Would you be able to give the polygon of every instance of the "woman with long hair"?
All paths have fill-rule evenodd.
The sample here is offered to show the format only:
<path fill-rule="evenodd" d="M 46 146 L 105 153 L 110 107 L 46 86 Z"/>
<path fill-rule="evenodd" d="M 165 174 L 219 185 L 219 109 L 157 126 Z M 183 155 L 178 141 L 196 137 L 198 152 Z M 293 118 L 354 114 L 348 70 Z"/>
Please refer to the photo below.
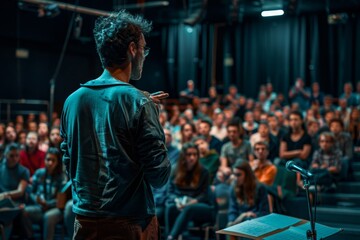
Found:
<path fill-rule="evenodd" d="M 181 151 L 177 166 L 169 185 L 169 198 L 166 204 L 165 221 L 168 240 L 175 239 L 185 230 L 190 220 L 196 223 L 203 223 L 214 219 L 214 209 L 211 205 L 211 200 L 209 194 L 209 173 L 199 162 L 200 153 L 196 145 L 192 143 L 185 143 Z"/>
<path fill-rule="evenodd" d="M 39 223 L 43 225 L 43 239 L 53 239 L 56 225 L 62 218 L 62 211 L 56 207 L 57 200 L 56 197 L 58 192 L 60 192 L 64 184 L 64 176 L 62 170 L 61 154 L 57 148 L 50 147 L 46 153 L 45 162 L 45 168 L 38 169 L 33 176 L 31 199 L 35 204 L 27 206 L 25 208 L 26 215 L 32 223 Z"/>
<path fill-rule="evenodd" d="M 228 226 L 234 225 L 249 219 L 255 218 L 269 214 L 269 207 L 267 195 L 267 191 L 265 186 L 257 181 L 255 176 L 248 162 L 246 161 L 239 161 L 234 164 L 233 170 L 233 174 L 235 177 L 230 193 L 229 205 L 228 220 Z"/>

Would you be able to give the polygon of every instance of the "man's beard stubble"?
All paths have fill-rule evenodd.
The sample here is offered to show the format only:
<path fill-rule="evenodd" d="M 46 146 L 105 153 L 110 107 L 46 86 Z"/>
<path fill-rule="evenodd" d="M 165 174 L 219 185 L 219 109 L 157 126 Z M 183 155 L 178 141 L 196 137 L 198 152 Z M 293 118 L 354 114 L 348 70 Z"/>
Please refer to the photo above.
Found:
<path fill-rule="evenodd" d="M 141 76 L 142 76 L 142 72 L 143 60 L 140 54 L 136 54 L 136 56 L 132 59 L 131 63 L 132 63 L 131 79 L 132 80 L 140 80 Z"/>

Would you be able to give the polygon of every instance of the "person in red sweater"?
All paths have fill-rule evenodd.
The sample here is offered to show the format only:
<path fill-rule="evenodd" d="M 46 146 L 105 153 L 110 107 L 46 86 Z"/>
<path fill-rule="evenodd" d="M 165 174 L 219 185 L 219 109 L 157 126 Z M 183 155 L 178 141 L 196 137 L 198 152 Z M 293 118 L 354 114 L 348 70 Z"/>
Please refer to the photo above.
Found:
<path fill-rule="evenodd" d="M 20 152 L 20 164 L 29 169 L 30 173 L 30 177 L 32 176 L 37 169 L 46 167 L 45 166 L 45 152 L 42 151 L 38 149 L 38 136 L 37 132 L 29 132 L 27 135 L 26 140 L 26 144 L 25 149 Z"/>

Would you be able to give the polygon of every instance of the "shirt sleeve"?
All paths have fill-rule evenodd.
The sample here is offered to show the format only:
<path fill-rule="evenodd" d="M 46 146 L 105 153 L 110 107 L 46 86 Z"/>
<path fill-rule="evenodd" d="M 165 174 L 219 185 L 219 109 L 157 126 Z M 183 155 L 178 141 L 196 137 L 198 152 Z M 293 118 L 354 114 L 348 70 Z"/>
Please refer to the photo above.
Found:
<path fill-rule="evenodd" d="M 160 124 L 158 116 L 158 112 L 154 103 L 152 102 L 148 102 L 142 106 L 139 113 L 138 124 L 136 138 L 136 143 L 135 150 L 139 159 L 140 164 L 143 166 L 144 175 L 146 180 L 152 187 L 157 188 L 161 187 L 166 184 L 170 175 L 171 165 L 167 155 L 167 150 L 165 146 L 165 138 L 163 130 Z"/>

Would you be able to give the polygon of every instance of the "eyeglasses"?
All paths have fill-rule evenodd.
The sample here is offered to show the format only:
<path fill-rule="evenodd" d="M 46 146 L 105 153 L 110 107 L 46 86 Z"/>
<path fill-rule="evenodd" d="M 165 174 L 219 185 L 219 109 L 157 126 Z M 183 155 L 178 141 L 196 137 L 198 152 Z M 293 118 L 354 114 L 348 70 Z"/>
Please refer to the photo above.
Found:
<path fill-rule="evenodd" d="M 144 46 L 139 46 L 139 47 L 144 49 L 144 55 L 145 57 L 148 56 L 148 55 L 150 51 L 150 47 Z"/>

